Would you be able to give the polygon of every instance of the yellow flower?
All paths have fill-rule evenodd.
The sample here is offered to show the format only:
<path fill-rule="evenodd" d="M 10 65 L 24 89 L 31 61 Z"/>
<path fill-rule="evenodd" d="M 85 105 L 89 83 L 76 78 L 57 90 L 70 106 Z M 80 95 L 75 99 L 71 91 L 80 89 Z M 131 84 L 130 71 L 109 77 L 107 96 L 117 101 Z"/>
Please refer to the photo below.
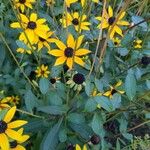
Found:
<path fill-rule="evenodd" d="M 90 30 L 90 28 L 88 27 L 91 23 L 85 21 L 87 18 L 87 16 L 85 15 L 80 16 L 78 12 L 73 12 L 75 13 L 71 14 L 67 12 L 67 14 L 63 17 L 65 18 L 60 19 L 60 21 L 63 25 L 64 28 L 69 27 L 67 26 L 73 25 L 75 28 L 75 30 L 81 32 L 81 30 Z"/>
<path fill-rule="evenodd" d="M 0 146 L 2 150 L 9 150 L 9 138 L 13 139 L 14 140 L 21 141 L 23 140 L 23 136 L 16 131 L 12 129 L 20 127 L 26 124 L 28 122 L 23 120 L 19 120 L 11 122 L 10 122 L 13 118 L 16 111 L 16 107 L 15 106 L 10 109 L 8 111 L 2 120 L 0 120 Z"/>
<path fill-rule="evenodd" d="M 138 49 L 142 48 L 142 40 L 138 39 L 139 40 L 134 40 L 134 48 Z"/>
<path fill-rule="evenodd" d="M 55 0 L 46 0 L 46 3 L 48 7 L 49 7 L 54 4 L 55 4 Z"/>
<path fill-rule="evenodd" d="M 76 150 L 82 150 L 81 148 L 77 143 L 75 149 Z M 83 147 L 83 150 L 88 150 L 87 149 L 86 145 L 85 144 Z"/>
<path fill-rule="evenodd" d="M 79 0 L 65 0 L 65 3 L 67 7 L 70 7 L 70 5 L 78 1 Z"/>
<path fill-rule="evenodd" d="M 114 96 L 112 95 L 116 93 L 124 94 L 125 92 L 126 91 L 117 90 L 118 87 L 122 85 L 122 81 L 120 80 L 119 79 L 118 84 L 117 82 L 114 86 L 110 86 L 110 90 L 104 93 L 103 95 L 109 97 L 110 99 Z"/>
<path fill-rule="evenodd" d="M 45 39 L 47 38 L 46 34 L 49 30 L 49 28 L 46 24 L 45 26 L 46 19 L 37 19 L 37 15 L 36 13 L 32 13 L 30 16 L 30 18 L 26 17 L 24 14 L 20 14 L 20 17 L 21 21 L 20 19 L 23 28 L 25 29 L 23 30 L 25 31 L 21 33 L 21 34 L 19 38 L 20 40 L 25 42 L 26 43 L 27 43 L 27 39 L 25 35 L 25 34 L 27 35 L 28 38 L 31 43 L 33 43 L 33 44 L 38 42 L 38 37 L 44 38 Z M 19 22 L 15 22 L 10 25 L 13 28 L 21 28 L 20 24 Z M 25 33 L 24 35 L 24 33 L 25 32 Z"/>
<path fill-rule="evenodd" d="M 24 12 L 26 7 L 30 8 L 31 10 L 32 8 L 32 3 L 35 3 L 35 0 L 14 0 L 14 3 L 15 7 L 20 8 L 20 9 L 22 12 L 23 13 Z"/>
<path fill-rule="evenodd" d="M 8 99 L 6 98 L 8 97 L 1 99 L 0 102 L 0 110 L 2 110 L 10 107 L 8 104 L 10 100 Z"/>
<path fill-rule="evenodd" d="M 35 71 L 36 75 L 38 78 L 41 77 L 48 78 L 48 76 L 50 73 L 50 71 L 48 71 L 48 66 L 42 65 L 39 67 L 38 66 L 36 70 Z"/>
<path fill-rule="evenodd" d="M 83 35 L 79 37 L 78 36 L 77 42 L 72 35 L 73 34 L 69 34 L 67 40 L 67 45 L 66 45 L 62 42 L 61 41 L 56 39 L 54 42 L 55 42 L 59 49 L 54 49 L 48 52 L 50 54 L 56 57 L 59 57 L 56 60 L 55 64 L 54 65 L 56 66 L 62 64 L 66 62 L 67 66 L 71 69 L 72 69 L 73 65 L 74 62 L 82 66 L 86 65 L 85 64 L 81 58 L 78 56 L 82 56 L 87 54 L 91 52 L 91 51 L 88 50 L 84 48 L 80 48 L 81 45 L 84 37 Z"/>
<path fill-rule="evenodd" d="M 110 35 L 110 39 L 113 39 L 115 33 L 117 33 L 122 36 L 123 36 L 123 34 L 121 28 L 118 26 L 128 26 L 129 24 L 129 22 L 125 21 L 122 20 L 125 15 L 125 12 L 122 12 L 120 16 L 118 17 L 114 15 L 111 5 L 110 7 L 109 5 L 108 10 L 108 14 L 106 10 L 105 9 L 104 17 L 102 20 L 102 17 L 96 17 L 97 20 L 101 21 L 103 20 L 102 26 L 102 29 L 107 28 L 108 28 L 109 33 Z M 98 27 L 99 29 L 101 26 L 101 24 L 99 24 Z M 113 28 L 114 21 L 115 23 L 115 24 Z M 117 20 L 116 22 L 116 18 L 118 18 Z M 110 32 L 111 30 L 111 34 Z"/>
<path fill-rule="evenodd" d="M 17 96 L 11 96 L 6 98 L 10 100 L 9 101 L 12 105 L 16 105 L 19 104 L 20 98 Z"/>
<path fill-rule="evenodd" d="M 46 33 L 46 38 L 39 37 L 38 44 L 38 50 L 40 50 L 45 46 L 49 51 L 50 49 L 49 41 L 50 43 L 51 41 L 51 35 L 54 33 L 50 31 Z"/>
<path fill-rule="evenodd" d="M 121 44 L 121 40 L 117 37 L 112 39 L 115 46 L 116 47 L 120 46 Z"/>
<path fill-rule="evenodd" d="M 9 142 L 10 148 L 10 150 L 25 150 L 25 149 L 21 144 L 25 142 L 29 139 L 29 136 L 27 135 L 23 135 L 21 134 L 23 134 L 23 130 L 25 129 L 22 128 L 17 131 L 20 135 L 22 135 L 22 138 L 22 140 L 21 141 L 17 140 L 13 140 Z"/>

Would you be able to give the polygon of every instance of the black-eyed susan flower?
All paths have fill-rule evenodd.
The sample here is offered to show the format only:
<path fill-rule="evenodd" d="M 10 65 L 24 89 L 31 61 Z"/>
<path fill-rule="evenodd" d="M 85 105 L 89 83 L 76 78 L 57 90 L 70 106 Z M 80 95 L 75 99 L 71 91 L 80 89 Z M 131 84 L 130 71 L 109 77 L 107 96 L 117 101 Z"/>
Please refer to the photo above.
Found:
<path fill-rule="evenodd" d="M 70 5 L 78 1 L 79 0 L 65 0 L 65 3 L 67 7 L 70 7 Z"/>
<path fill-rule="evenodd" d="M 87 148 L 85 144 L 83 147 L 83 149 L 77 144 L 76 143 L 75 150 L 87 150 Z"/>
<path fill-rule="evenodd" d="M 32 4 L 36 2 L 35 0 L 14 0 L 14 3 L 15 7 L 20 8 L 21 12 L 23 13 L 24 12 L 26 7 L 27 7 L 31 9 L 32 9 Z"/>
<path fill-rule="evenodd" d="M 51 41 L 51 37 L 53 33 L 53 32 L 50 31 L 46 33 L 46 38 L 39 37 L 38 44 L 38 50 L 40 50 L 45 46 L 49 51 L 50 49 L 50 45 L 49 44 Z"/>
<path fill-rule="evenodd" d="M 67 82 L 68 85 L 75 90 L 80 91 L 81 91 L 83 86 L 85 86 L 85 76 L 83 74 L 79 73 L 76 73 L 72 75 L 72 76 Z"/>
<path fill-rule="evenodd" d="M 84 48 L 80 48 L 81 45 L 84 37 L 83 35 L 77 38 L 79 39 L 75 40 L 72 34 L 69 34 L 67 40 L 67 45 L 66 45 L 61 41 L 56 39 L 54 42 L 55 42 L 59 49 L 54 49 L 48 52 L 50 54 L 56 57 L 59 57 L 56 60 L 55 64 L 54 64 L 55 66 L 63 64 L 66 62 L 67 66 L 71 69 L 72 69 L 73 65 L 74 62 L 82 66 L 86 65 L 85 64 L 81 58 L 79 57 L 82 56 L 83 56 L 91 52 L 92 51 L 88 51 L 90 50 Z"/>
<path fill-rule="evenodd" d="M 22 134 L 22 140 L 21 141 L 17 140 L 12 140 L 9 142 L 10 148 L 10 150 L 25 150 L 25 147 L 21 145 L 29 139 L 29 135 L 23 135 L 23 130 L 25 129 L 22 128 L 17 131 L 21 136 Z"/>
<path fill-rule="evenodd" d="M 60 21 L 65 29 L 67 27 L 71 25 L 73 25 L 75 28 L 75 30 L 81 32 L 81 30 L 90 30 L 89 25 L 91 25 L 91 23 L 84 20 L 88 19 L 87 18 L 87 17 L 88 16 L 84 15 L 79 16 L 81 15 L 77 12 L 75 12 L 71 14 L 67 12 L 67 14 L 65 14 L 65 16 L 61 19 L 60 20 Z"/>
<path fill-rule="evenodd" d="M 141 49 L 142 47 L 142 40 L 138 39 L 136 40 L 134 40 L 134 48 L 137 49 Z"/>
<path fill-rule="evenodd" d="M 36 19 L 38 18 L 36 13 L 32 13 L 29 18 L 24 15 L 25 14 L 20 14 L 20 16 L 22 27 L 20 25 L 20 23 L 19 22 L 15 22 L 10 25 L 12 28 L 22 28 L 23 27 L 24 28 L 24 32 L 22 32 L 19 38 L 20 40 L 25 42 L 26 44 L 27 42 L 27 38 L 25 37 L 27 36 L 30 42 L 33 43 L 33 44 L 38 42 L 38 37 L 44 38 L 45 39 L 47 38 L 46 34 L 49 30 L 49 27 L 45 24 L 46 20 L 47 19 Z M 25 35 L 26 33 L 26 36 Z"/>
<path fill-rule="evenodd" d="M 23 136 L 16 131 L 12 129 L 14 129 L 20 127 L 28 123 L 27 122 L 27 121 L 22 120 L 18 120 L 16 121 L 10 122 L 13 118 L 16 111 L 16 106 L 15 106 L 10 109 L 8 111 L 2 120 L 0 120 L 0 146 L 2 150 L 8 150 L 10 149 L 9 142 L 9 138 L 10 138 L 14 140 L 21 141 L 23 140 Z"/>
<path fill-rule="evenodd" d="M 121 45 L 121 39 L 120 39 L 117 37 L 116 37 L 112 39 L 113 41 L 114 46 L 117 47 Z"/>
<path fill-rule="evenodd" d="M 10 100 L 9 99 L 8 100 L 6 96 L 4 99 L 3 97 L 0 101 L 0 110 L 2 110 L 10 107 L 9 104 Z"/>
<path fill-rule="evenodd" d="M 102 29 L 108 28 L 108 31 L 110 35 L 110 39 L 113 39 L 115 33 L 117 33 L 121 36 L 123 36 L 123 34 L 121 28 L 118 26 L 126 26 L 130 25 L 129 22 L 125 21 L 122 20 L 125 15 L 125 12 L 122 12 L 120 16 L 118 18 L 117 15 L 115 17 L 113 10 L 111 6 L 109 6 L 108 9 L 108 14 L 106 10 L 105 11 L 102 25 L 100 24 L 99 23 L 98 28 L 100 28 L 102 26 Z M 97 20 L 102 21 L 102 17 L 96 17 Z M 115 26 L 114 24 L 115 21 Z M 110 32 L 111 30 L 111 34 Z"/>
<path fill-rule="evenodd" d="M 50 73 L 49 69 L 48 71 L 48 66 L 45 66 L 43 63 L 41 66 L 37 67 L 36 71 L 35 69 L 36 77 L 40 78 L 39 77 L 49 78 L 48 77 L 48 76 Z"/>
<path fill-rule="evenodd" d="M 125 92 L 126 91 L 118 90 L 117 88 L 122 85 L 122 81 L 120 79 L 114 86 L 110 86 L 110 90 L 104 93 L 103 95 L 109 97 L 110 99 L 114 96 L 112 95 L 116 93 L 124 94 Z"/>

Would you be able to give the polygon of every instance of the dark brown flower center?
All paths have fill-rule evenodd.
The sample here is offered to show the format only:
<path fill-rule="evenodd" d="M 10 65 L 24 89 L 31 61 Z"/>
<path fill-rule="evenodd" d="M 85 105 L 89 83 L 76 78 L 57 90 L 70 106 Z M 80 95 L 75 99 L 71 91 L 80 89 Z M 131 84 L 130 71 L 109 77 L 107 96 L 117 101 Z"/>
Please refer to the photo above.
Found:
<path fill-rule="evenodd" d="M 114 45 L 118 45 L 118 42 L 114 42 Z"/>
<path fill-rule="evenodd" d="M 35 29 L 37 25 L 36 24 L 35 22 L 31 21 L 29 22 L 28 23 L 27 28 L 31 29 Z"/>
<path fill-rule="evenodd" d="M 55 84 L 56 83 L 56 79 L 55 78 L 51 78 L 50 80 L 51 84 Z"/>
<path fill-rule="evenodd" d="M 82 84 L 85 80 L 85 78 L 83 74 L 79 73 L 75 74 L 73 77 L 73 81 L 77 84 Z"/>
<path fill-rule="evenodd" d="M 117 93 L 117 92 L 114 88 L 111 92 L 112 95 L 116 93 Z"/>
<path fill-rule="evenodd" d="M 75 17 L 72 21 L 73 24 L 75 25 L 79 25 L 79 20 L 76 18 Z"/>
<path fill-rule="evenodd" d="M 67 57 L 72 57 L 73 55 L 73 51 L 74 51 L 71 47 L 67 47 L 64 52 L 64 55 Z"/>
<path fill-rule="evenodd" d="M 96 134 L 92 136 L 90 140 L 92 144 L 96 145 L 99 144 L 100 140 L 100 139 L 99 135 L 96 135 Z"/>
<path fill-rule="evenodd" d="M 44 38 L 40 37 L 39 36 L 39 40 L 42 42 L 46 41 Z"/>
<path fill-rule="evenodd" d="M 1 120 L 0 123 L 0 134 L 2 133 L 6 133 L 5 132 L 7 128 L 7 123 L 5 121 Z"/>
<path fill-rule="evenodd" d="M 146 66 L 150 64 L 150 57 L 146 56 L 143 56 L 141 60 L 141 63 Z"/>
<path fill-rule="evenodd" d="M 16 140 L 11 142 L 10 143 L 10 148 L 16 148 L 18 144 Z"/>
<path fill-rule="evenodd" d="M 19 0 L 19 3 L 24 4 L 26 1 L 27 0 Z"/>
<path fill-rule="evenodd" d="M 113 23 L 114 23 L 116 18 L 114 17 L 110 17 L 108 20 L 109 25 L 113 25 Z"/>

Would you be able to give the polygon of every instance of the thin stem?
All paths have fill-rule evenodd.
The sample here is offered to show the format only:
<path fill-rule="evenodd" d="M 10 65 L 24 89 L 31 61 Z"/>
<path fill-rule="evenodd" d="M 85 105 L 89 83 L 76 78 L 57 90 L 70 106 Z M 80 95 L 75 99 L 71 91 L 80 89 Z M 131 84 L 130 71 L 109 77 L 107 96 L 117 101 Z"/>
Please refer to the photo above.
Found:
<path fill-rule="evenodd" d="M 33 114 L 26 111 L 20 109 L 16 109 L 17 111 L 30 116 L 42 119 L 44 119 L 44 117 L 36 115 Z"/>

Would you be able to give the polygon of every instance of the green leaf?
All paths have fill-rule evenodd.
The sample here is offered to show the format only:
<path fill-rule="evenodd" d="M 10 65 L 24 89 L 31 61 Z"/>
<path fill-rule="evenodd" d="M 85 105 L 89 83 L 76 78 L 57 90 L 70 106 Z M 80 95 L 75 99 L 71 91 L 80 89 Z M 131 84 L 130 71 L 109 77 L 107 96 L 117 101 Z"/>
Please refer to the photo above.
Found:
<path fill-rule="evenodd" d="M 76 132 L 81 135 L 84 139 L 89 139 L 89 138 L 93 133 L 92 129 L 86 124 L 79 124 L 73 123 L 69 123 L 70 127 Z"/>
<path fill-rule="evenodd" d="M 109 112 L 113 111 L 113 106 L 111 102 L 107 97 L 101 96 L 96 96 L 95 99 L 98 104 L 103 108 Z"/>
<path fill-rule="evenodd" d="M 41 78 L 39 82 L 39 84 L 40 90 L 42 94 L 46 94 L 48 91 L 50 84 L 48 79 L 46 78 Z"/>
<path fill-rule="evenodd" d="M 72 113 L 68 115 L 68 121 L 69 121 L 73 123 L 77 123 L 78 124 L 86 122 L 85 121 L 85 117 L 81 114 L 76 113 Z"/>
<path fill-rule="evenodd" d="M 37 99 L 35 95 L 33 94 L 31 90 L 28 90 L 25 94 L 24 99 L 25 97 L 25 103 L 26 107 L 29 112 L 32 112 L 32 109 L 37 106 Z"/>
<path fill-rule="evenodd" d="M 125 90 L 127 95 L 130 100 L 134 100 L 133 99 L 136 94 L 136 80 L 134 74 L 132 70 L 129 70 L 125 80 Z"/>
<path fill-rule="evenodd" d="M 38 109 L 37 110 L 48 114 L 57 115 L 61 115 L 67 112 L 68 111 L 68 107 L 65 105 L 62 105 L 58 106 L 46 106 L 38 107 Z"/>
<path fill-rule="evenodd" d="M 88 96 L 90 96 L 92 92 L 92 85 L 90 80 L 86 80 L 86 82 L 85 91 Z"/>
<path fill-rule="evenodd" d="M 95 101 L 95 97 L 92 97 L 88 99 L 85 105 L 85 111 L 90 112 L 94 111 L 97 107 L 97 102 Z"/>
<path fill-rule="evenodd" d="M 101 116 L 96 113 L 95 113 L 93 117 L 91 125 L 94 132 L 102 137 L 104 137 L 104 133 L 105 135 L 103 128 L 103 122 Z"/>
<path fill-rule="evenodd" d="M 40 147 L 40 150 L 56 150 L 57 145 L 58 141 L 58 134 L 60 129 L 61 123 L 62 125 L 63 118 L 61 118 L 58 122 L 58 123 L 53 126 L 46 134 L 43 139 Z"/>
<path fill-rule="evenodd" d="M 59 133 L 59 138 L 60 142 L 65 142 L 67 139 L 67 130 L 66 129 L 62 129 Z"/>

